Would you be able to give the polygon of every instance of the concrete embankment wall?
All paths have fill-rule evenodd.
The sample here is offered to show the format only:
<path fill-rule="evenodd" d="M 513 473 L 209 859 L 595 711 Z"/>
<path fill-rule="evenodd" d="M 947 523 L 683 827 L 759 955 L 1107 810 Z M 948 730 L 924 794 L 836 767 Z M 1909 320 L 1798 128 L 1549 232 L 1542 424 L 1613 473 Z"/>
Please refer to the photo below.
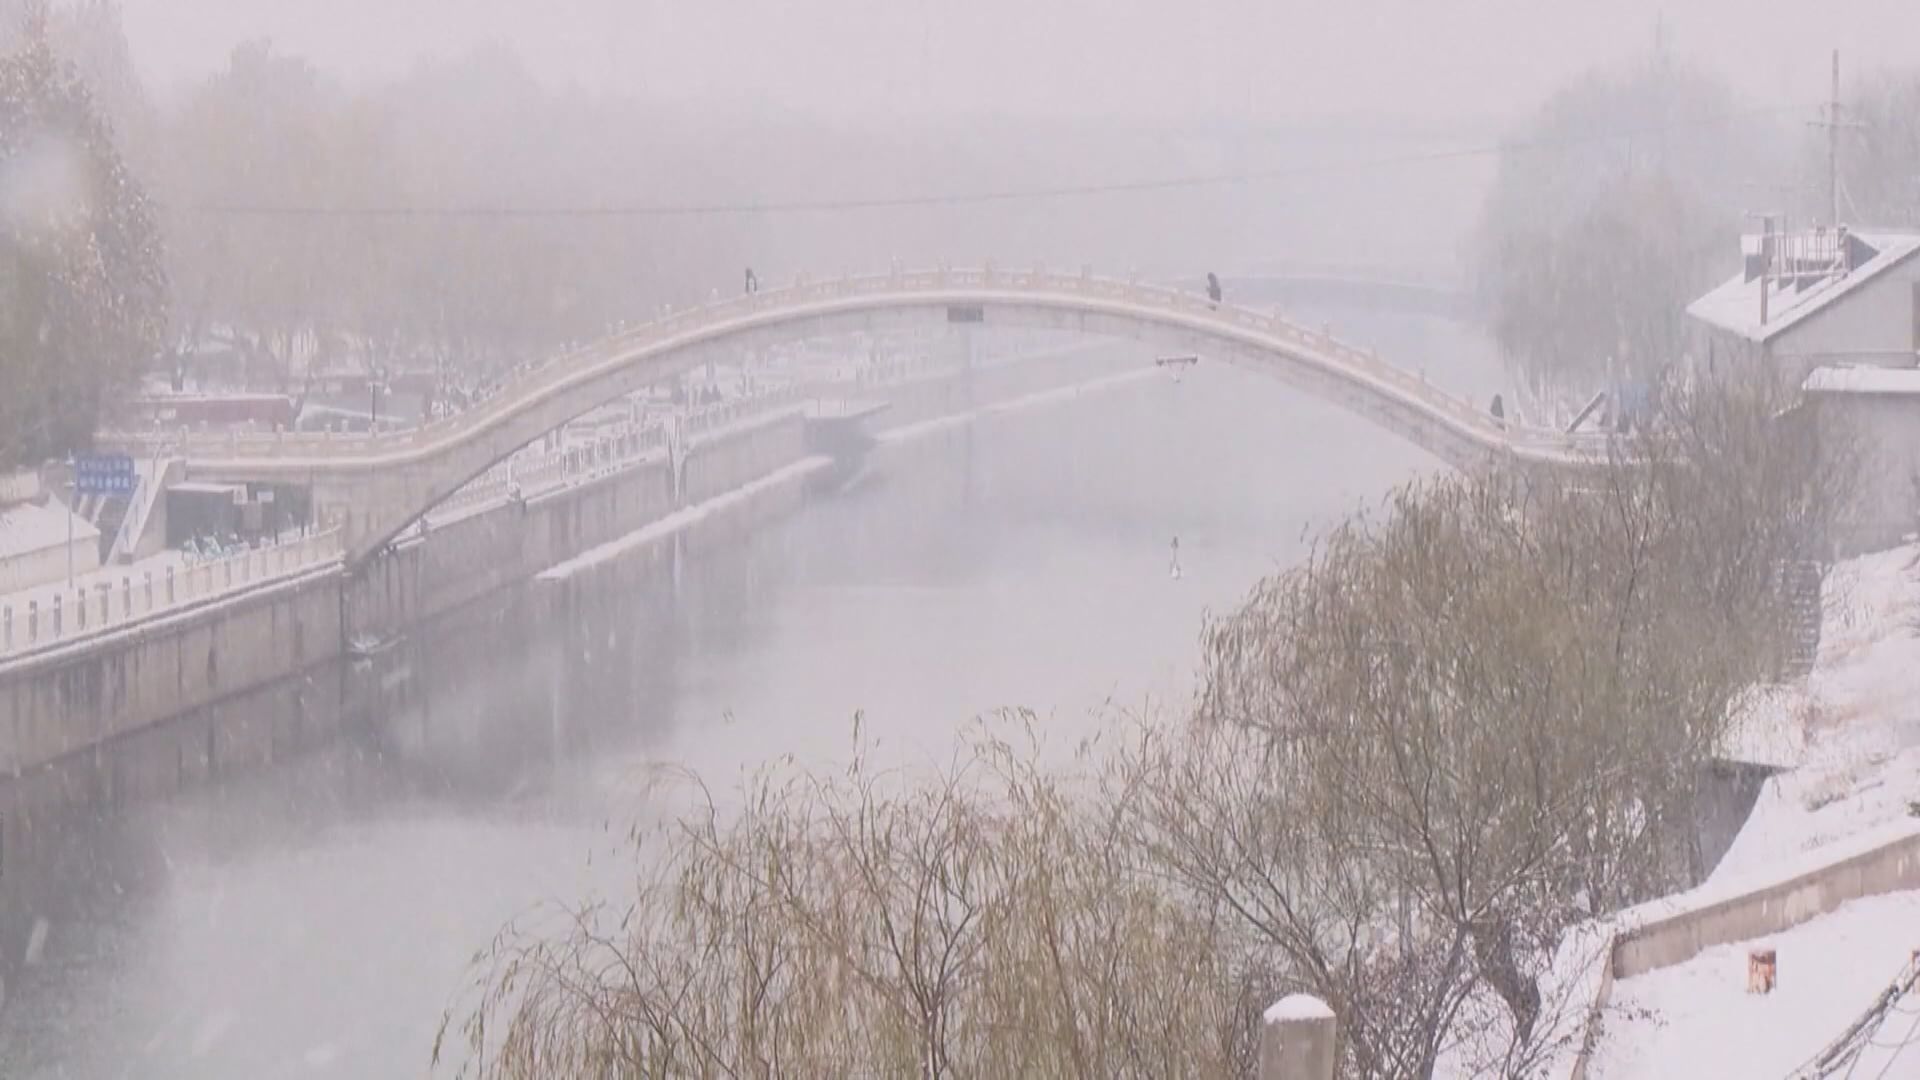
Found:
<path fill-rule="evenodd" d="M 1725 889 L 1699 894 L 1683 894 L 1670 911 L 1622 931 L 1614 940 L 1611 963 L 1613 977 L 1620 980 L 1682 963 L 1711 947 L 1773 935 L 1834 910 L 1849 900 L 1920 888 L 1920 833 L 1904 823 L 1856 851 L 1851 846 L 1831 855 L 1822 851 L 1820 862 L 1738 892 Z"/>
<path fill-rule="evenodd" d="M 0 876 L 8 863 L 41 862 L 62 834 L 50 826 L 66 809 L 106 810 L 196 783 L 223 769 L 269 759 L 303 739 L 302 729 L 338 717 L 338 682 L 287 679 L 338 657 L 342 641 L 339 573 L 326 569 L 27 657 L 0 670 Z"/>
<path fill-rule="evenodd" d="M 717 496 L 678 511 L 649 526 L 592 549 L 542 572 L 536 579 L 549 605 L 556 595 L 564 601 L 584 590 L 596 593 L 616 593 L 634 583 L 655 579 L 659 571 L 719 550 L 750 536 L 753 532 L 801 508 L 815 477 L 831 468 L 833 460 L 821 455 L 788 461 Z"/>
<path fill-rule="evenodd" d="M 1584 1031 L 1549 1074 L 1569 1080 L 1587 1080 L 1616 981 L 1684 963 L 1715 946 L 1763 939 L 1833 911 L 1850 900 L 1920 889 L 1920 823 L 1903 822 L 1853 836 L 1803 854 L 1747 878 L 1715 883 L 1635 907 L 1571 933 L 1562 946 L 1561 964 L 1581 968 L 1570 991 L 1585 998 Z"/>
<path fill-rule="evenodd" d="M 520 504 L 496 506 L 434 527 L 425 537 L 410 536 L 368 566 L 344 588 L 352 632 L 377 637 L 393 634 L 420 620 L 433 618 L 521 581 L 588 546 L 636 529 L 673 509 L 670 468 L 663 456 L 574 486 L 537 495 Z"/>
<path fill-rule="evenodd" d="M 647 574 L 724 545 L 799 507 L 825 462 L 809 457 L 805 417 L 787 412 L 690 439 L 676 479 L 665 456 L 509 505 L 460 516 L 405 539 L 354 576 L 327 569 L 0 663 L 0 874 L 8 858 L 54 841 L 54 830 L 33 828 L 70 807 L 91 811 L 170 792 L 230 768 L 268 761 L 324 738 L 354 713 L 352 678 L 341 660 L 350 640 L 385 640 L 600 549 L 621 548 L 562 589 L 546 588 L 544 603 L 575 588 L 612 586 L 623 573 Z M 1085 349 L 1012 364 L 989 365 L 874 390 L 892 406 L 872 425 L 881 431 L 1115 372 L 1111 350 Z"/>
<path fill-rule="evenodd" d="M 39 766 L 88 749 L 160 719 L 198 709 L 337 656 L 341 640 L 338 571 L 327 568 L 245 593 L 212 598 L 207 603 L 29 656 L 0 669 L 0 769 L 19 777 Z"/>
<path fill-rule="evenodd" d="M 1116 347 L 1109 341 L 1065 348 L 1054 354 L 1022 361 L 979 366 L 970 371 L 953 371 L 887 388 L 883 395 L 889 406 L 870 426 L 876 433 L 961 413 L 975 407 L 1124 372 L 1129 361 L 1115 361 Z M 1137 363 L 1150 362 L 1144 351 L 1138 355 Z"/>
<path fill-rule="evenodd" d="M 136 796 L 163 794 L 244 760 L 265 760 L 295 744 L 319 717 L 337 718 L 344 693 L 341 675 L 292 680 L 339 659 L 350 638 L 382 639 L 529 579 L 550 566 L 662 520 L 687 502 L 705 499 L 790 464 L 805 455 L 804 418 L 791 413 L 702 438 L 688 448 L 684 496 L 676 503 L 669 466 L 663 457 L 528 500 L 464 516 L 404 542 L 353 576 L 326 569 L 0 664 L 0 858 L 29 850 L 34 817 L 69 807 L 109 807 Z M 767 493 L 765 512 L 789 512 L 803 495 L 798 488 Z M 720 522 L 702 522 L 679 543 L 719 543 Z"/>
<path fill-rule="evenodd" d="M 678 508 L 706 501 L 794 462 L 805 454 L 805 417 L 795 412 L 769 417 L 690 442 L 681 465 L 682 479 L 677 499 L 670 463 L 662 456 L 566 488 L 537 495 L 516 506 L 495 507 L 439 525 L 424 536 L 409 536 L 345 586 L 350 631 L 381 637 L 526 580 L 559 563 L 658 522 Z"/>
<path fill-rule="evenodd" d="M 805 418 L 796 410 L 720 438 L 696 440 L 689 445 L 683 467 L 683 484 L 680 502 L 685 505 L 706 501 L 799 460 L 807 454 Z"/>

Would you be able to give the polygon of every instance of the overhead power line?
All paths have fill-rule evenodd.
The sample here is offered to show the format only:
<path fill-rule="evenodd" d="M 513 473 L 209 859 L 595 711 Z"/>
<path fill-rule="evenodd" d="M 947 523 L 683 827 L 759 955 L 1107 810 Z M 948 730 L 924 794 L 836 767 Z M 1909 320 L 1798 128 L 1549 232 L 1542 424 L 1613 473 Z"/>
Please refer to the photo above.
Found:
<path fill-rule="evenodd" d="M 1872 1047 L 1891 1051 L 1875 1080 L 1882 1080 L 1903 1053 L 1916 1044 L 1916 1037 L 1920 1035 L 1920 1018 L 1898 1043 L 1881 1043 L 1875 1038 L 1893 1014 L 1907 1012 L 1900 1007 L 1902 1001 L 1920 987 L 1920 959 L 1914 959 L 1904 965 L 1887 987 L 1875 998 L 1867 1010 L 1852 1022 L 1843 1033 L 1792 1072 L 1787 1080 L 1827 1080 L 1845 1070 L 1842 1080 L 1851 1080 L 1867 1049 Z"/>
<path fill-rule="evenodd" d="M 1510 141 L 1356 160 L 1164 178 L 957 193 L 936 193 L 896 196 L 672 204 L 632 204 L 589 206 L 534 206 L 480 205 L 439 207 L 414 205 L 334 206 L 251 203 L 194 204 L 182 208 L 188 212 L 208 216 L 341 219 L 366 218 L 407 219 L 592 219 L 697 217 L 849 212 L 982 205 L 1219 187 L 1330 175 L 1510 154 L 1533 153 L 1722 127 L 1743 119 L 1806 111 L 1811 103 L 1746 109 L 1689 122 L 1555 139 Z"/>

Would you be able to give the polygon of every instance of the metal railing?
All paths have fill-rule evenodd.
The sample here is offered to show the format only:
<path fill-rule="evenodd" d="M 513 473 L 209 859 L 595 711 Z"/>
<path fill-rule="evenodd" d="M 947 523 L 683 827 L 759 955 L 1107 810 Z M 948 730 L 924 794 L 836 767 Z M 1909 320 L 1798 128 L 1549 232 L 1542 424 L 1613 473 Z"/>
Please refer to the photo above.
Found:
<path fill-rule="evenodd" d="M 1043 270 L 1005 270 L 988 267 L 979 269 L 898 270 L 885 274 L 814 281 L 803 278 L 789 287 L 735 297 L 702 307 L 664 311 L 650 322 L 524 368 L 472 408 L 404 431 L 374 436 L 300 433 L 243 433 L 171 436 L 196 457 L 230 459 L 376 455 L 457 442 L 471 433 L 492 426 L 530 402 L 572 384 L 596 378 L 631 361 L 636 353 L 689 344 L 723 329 L 746 328 L 890 299 L 900 304 L 1015 302 L 1147 318 L 1216 334 L 1308 363 L 1415 406 L 1489 448 L 1507 447 L 1524 454 L 1589 456 L 1596 451 L 1596 439 L 1550 430 L 1503 426 L 1477 407 L 1435 387 L 1419 375 L 1383 361 L 1377 354 L 1277 316 L 1210 300 L 1202 295 L 1145 283 Z"/>
<path fill-rule="evenodd" d="M 584 479 L 618 472 L 639 461 L 664 453 L 670 438 L 669 423 L 621 424 L 610 433 L 541 451 L 523 453 L 493 467 L 449 496 L 427 512 L 429 519 L 446 519 L 471 509 L 501 503 L 516 489 L 524 499 Z M 724 402 L 683 411 L 675 417 L 684 437 L 697 440 L 781 410 L 799 408 L 822 391 L 816 386 L 795 384 Z"/>
<path fill-rule="evenodd" d="M 443 519 L 474 508 L 503 502 L 516 488 L 526 497 L 581 477 L 618 471 L 639 460 L 659 454 L 666 446 L 666 428 L 657 424 L 624 424 L 610 432 L 598 434 L 594 438 L 535 452 L 520 454 L 494 467 L 455 491 L 429 511 L 428 518 Z"/>
<path fill-rule="evenodd" d="M 697 438 L 719 432 L 748 420 L 756 420 L 770 413 L 799 408 L 807 401 L 826 391 L 826 386 L 792 385 L 690 411 L 682 421 L 682 431 L 688 438 Z"/>
<path fill-rule="evenodd" d="M 217 596 L 233 594 L 342 561 L 342 543 L 337 531 L 310 535 L 193 564 L 179 563 L 89 573 L 71 588 L 63 584 L 0 597 L 0 657 L 108 631 L 175 611 Z"/>

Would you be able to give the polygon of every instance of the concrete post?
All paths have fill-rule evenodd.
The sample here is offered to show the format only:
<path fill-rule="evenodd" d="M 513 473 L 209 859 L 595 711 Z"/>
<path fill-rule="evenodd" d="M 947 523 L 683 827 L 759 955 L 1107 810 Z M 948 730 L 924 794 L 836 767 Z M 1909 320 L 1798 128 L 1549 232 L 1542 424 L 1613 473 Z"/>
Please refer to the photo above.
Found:
<path fill-rule="evenodd" d="M 1263 1020 L 1257 1080 L 1334 1080 L 1337 1061 L 1337 1021 L 1333 1012 L 1323 1001 L 1310 995 L 1296 994 L 1282 999 L 1265 1011 Z"/>

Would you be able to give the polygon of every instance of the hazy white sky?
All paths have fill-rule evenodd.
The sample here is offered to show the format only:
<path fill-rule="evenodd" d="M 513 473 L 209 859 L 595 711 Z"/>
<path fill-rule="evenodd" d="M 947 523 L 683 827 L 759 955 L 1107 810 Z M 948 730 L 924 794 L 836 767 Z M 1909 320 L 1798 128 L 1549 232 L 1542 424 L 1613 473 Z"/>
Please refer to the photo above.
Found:
<path fill-rule="evenodd" d="M 1829 49 L 1841 48 L 1850 71 L 1895 64 L 1920 66 L 1920 0 L 1073 0 L 125 0 L 131 45 L 146 71 L 163 83 L 209 71 L 241 40 L 263 36 L 350 79 L 397 73 L 423 55 L 455 53 L 490 41 L 514 48 L 544 78 L 661 97 L 776 102 L 807 111 L 844 115 L 976 111 L 1054 114 L 1243 117 L 1282 122 L 1308 116 L 1367 114 L 1428 120 L 1513 115 L 1579 70 L 1647 50 L 1660 24 L 1673 48 L 1718 70 L 1756 103 L 1791 103 L 1823 97 Z"/>

